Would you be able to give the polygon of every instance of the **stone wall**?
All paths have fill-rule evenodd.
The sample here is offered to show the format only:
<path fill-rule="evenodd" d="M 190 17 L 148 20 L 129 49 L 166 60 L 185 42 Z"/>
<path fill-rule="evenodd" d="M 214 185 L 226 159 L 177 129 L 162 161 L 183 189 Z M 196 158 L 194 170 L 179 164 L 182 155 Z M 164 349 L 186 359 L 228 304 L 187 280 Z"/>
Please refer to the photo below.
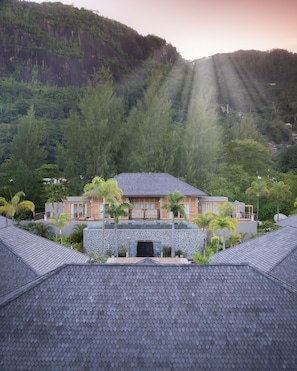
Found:
<path fill-rule="evenodd" d="M 128 248 L 139 241 L 157 241 L 161 242 L 161 245 L 171 247 L 172 241 L 172 229 L 119 229 L 117 232 L 117 236 L 119 249 L 124 246 L 127 251 L 134 251 L 135 249 Z M 197 252 L 199 247 L 203 246 L 203 233 L 197 229 L 176 229 L 174 232 L 174 245 L 175 251 L 180 250 L 183 252 L 184 257 L 191 258 L 192 252 Z M 100 229 L 92 229 L 86 228 L 84 231 L 84 246 L 87 253 L 94 253 L 101 254 L 102 230 Z M 116 244 L 115 231 L 112 229 L 105 229 L 104 233 L 105 235 L 105 250 L 109 250 L 116 255 L 116 250 L 115 246 Z"/>

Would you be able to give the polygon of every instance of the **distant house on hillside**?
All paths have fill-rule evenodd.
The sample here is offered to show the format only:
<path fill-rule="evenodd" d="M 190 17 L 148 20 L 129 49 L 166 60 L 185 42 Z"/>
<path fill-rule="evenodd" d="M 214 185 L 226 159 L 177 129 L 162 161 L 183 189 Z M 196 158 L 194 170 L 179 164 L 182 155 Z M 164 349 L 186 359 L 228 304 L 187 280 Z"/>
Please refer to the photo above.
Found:
<path fill-rule="evenodd" d="M 140 244 L 145 245 L 144 250 L 151 251 L 148 256 L 162 256 L 162 246 L 171 246 L 171 237 L 172 215 L 161 207 L 167 203 L 166 196 L 177 190 L 186 197 L 183 202 L 186 215 L 186 219 L 179 215 L 175 216 L 176 229 L 175 242 L 181 251 L 189 256 L 201 246 L 203 236 L 194 224 L 190 223 L 194 218 L 208 210 L 218 213 L 220 205 L 229 200 L 225 197 L 210 197 L 204 192 L 166 173 L 123 173 L 114 177 L 123 193 L 123 201 L 127 201 L 133 204 L 133 209 L 129 210 L 129 216 L 120 218 L 118 234 L 119 246 L 124 247 L 130 256 L 139 256 L 137 252 Z M 72 220 L 78 220 L 86 222 L 88 227 L 84 230 L 84 246 L 87 252 L 99 251 L 100 247 L 100 230 L 102 226 L 103 212 L 104 207 L 102 199 L 85 199 L 81 197 L 69 197 L 63 204 L 60 210 L 70 216 Z M 238 232 L 256 233 L 256 224 L 253 220 L 253 207 L 239 202 L 234 202 L 235 211 L 232 216 L 239 220 Z M 105 218 L 106 229 L 105 234 L 105 244 L 113 254 L 115 243 L 113 229 L 113 219 L 106 213 Z M 45 211 L 50 211 L 51 204 Z"/>
<path fill-rule="evenodd" d="M 128 201 L 133 204 L 133 208 L 129 213 L 129 217 L 122 217 L 121 220 L 149 220 L 171 220 L 171 216 L 162 206 L 166 204 L 166 197 L 170 192 L 178 191 L 185 196 L 184 205 L 187 220 L 192 220 L 207 210 L 218 211 L 220 205 L 229 200 L 225 197 L 210 197 L 204 192 L 166 173 L 123 173 L 114 177 L 123 193 L 123 201 Z M 60 211 L 68 214 L 74 220 L 101 221 L 103 216 L 103 200 L 93 199 L 83 199 L 81 196 L 77 197 L 68 197 Z M 235 203 L 235 217 L 246 221 L 253 220 L 253 209 L 251 205 L 245 205 L 241 203 Z M 184 220 L 181 216 L 177 214 L 176 219 Z M 47 212 L 51 209 L 50 203 L 46 208 Z M 106 213 L 105 218 L 110 219 L 110 216 Z"/>

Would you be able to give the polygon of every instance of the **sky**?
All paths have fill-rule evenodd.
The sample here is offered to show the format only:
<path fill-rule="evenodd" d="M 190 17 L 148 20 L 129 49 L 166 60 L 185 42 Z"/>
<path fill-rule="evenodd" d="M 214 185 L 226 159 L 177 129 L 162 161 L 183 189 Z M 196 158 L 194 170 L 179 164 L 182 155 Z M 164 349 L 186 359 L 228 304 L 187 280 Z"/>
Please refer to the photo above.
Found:
<path fill-rule="evenodd" d="M 77 7 L 95 11 L 100 15 L 120 22 L 132 28 L 144 36 L 152 34 L 162 38 L 174 46 L 184 59 L 191 60 L 211 56 L 218 53 L 227 53 L 239 50 L 258 50 L 265 51 L 277 48 L 284 49 L 293 52 L 297 52 L 297 0 L 60 0 L 60 2 Z"/>

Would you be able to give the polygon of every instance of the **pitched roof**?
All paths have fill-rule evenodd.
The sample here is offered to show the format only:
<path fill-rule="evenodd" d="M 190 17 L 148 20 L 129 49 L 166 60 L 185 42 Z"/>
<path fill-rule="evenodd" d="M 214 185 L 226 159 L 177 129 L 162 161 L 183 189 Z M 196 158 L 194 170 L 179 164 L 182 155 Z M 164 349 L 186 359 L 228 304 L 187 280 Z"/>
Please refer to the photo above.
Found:
<path fill-rule="evenodd" d="M 220 252 L 212 256 L 211 262 L 216 264 L 227 263 L 248 263 L 267 273 L 272 273 L 280 279 L 286 280 L 288 284 L 296 285 L 297 267 L 293 262 L 296 260 L 297 248 L 297 228 L 288 226 L 274 231 L 258 237 Z M 277 269 L 275 267 L 282 265 Z M 286 272 L 286 275 L 282 274 Z"/>
<path fill-rule="evenodd" d="M 185 196 L 189 196 L 196 197 L 206 195 L 205 193 L 198 189 L 188 184 L 169 174 L 165 173 L 123 173 L 113 177 L 118 183 L 119 187 L 122 189 L 124 196 L 130 197 L 135 196 L 154 196 L 158 197 L 165 196 L 175 191 L 178 191 Z"/>
<path fill-rule="evenodd" d="M 297 361 L 296 347 L 297 343 L 297 294 L 275 280 L 247 265 L 228 266 L 194 265 L 166 266 L 152 265 L 69 265 L 45 276 L 40 283 L 0 306 L 0 368 L 5 369 L 69 369 L 73 370 L 90 369 L 259 369 L 279 370 L 283 368 L 294 369 Z"/>
<path fill-rule="evenodd" d="M 39 276 L 47 273 L 67 263 L 87 263 L 88 257 L 67 247 L 62 246 L 51 241 L 28 232 L 14 226 L 9 223 L 7 227 L 4 220 L 4 227 L 0 228 L 0 296 L 4 295 L 17 288 L 29 282 Z"/>
<path fill-rule="evenodd" d="M 292 216 L 291 216 L 285 219 L 281 220 L 275 224 L 281 227 L 289 226 L 297 228 L 297 214 Z"/>
<path fill-rule="evenodd" d="M 29 267 L 26 263 L 16 255 L 6 246 L 0 242 L 0 297 L 37 278 L 36 272 Z"/>

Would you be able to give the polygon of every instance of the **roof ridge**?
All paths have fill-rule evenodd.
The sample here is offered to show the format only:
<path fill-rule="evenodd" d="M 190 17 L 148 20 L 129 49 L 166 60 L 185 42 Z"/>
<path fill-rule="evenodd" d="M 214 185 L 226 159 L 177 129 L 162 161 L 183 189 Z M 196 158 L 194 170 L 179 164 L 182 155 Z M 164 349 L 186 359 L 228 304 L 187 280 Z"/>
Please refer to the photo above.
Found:
<path fill-rule="evenodd" d="M 67 264 L 65 264 L 57 268 L 52 271 L 48 272 L 41 276 L 40 275 L 35 279 L 16 289 L 0 297 L 0 307 L 4 306 L 34 288 L 39 285 L 50 277 L 58 273 L 58 271 L 59 271 L 67 266 Z"/>
<path fill-rule="evenodd" d="M 287 259 L 289 255 L 290 255 L 297 250 L 297 244 L 293 249 L 284 256 L 283 257 L 280 261 L 278 261 L 270 270 L 269 269 L 267 273 L 269 273 L 269 275 L 271 271 L 279 265 L 286 259 Z M 283 228 L 289 227 L 291 226 L 287 226 Z M 296 229 L 297 229 L 297 228 L 293 227 L 291 227 Z"/>
<path fill-rule="evenodd" d="M 1 238 L 0 237 L 0 242 L 18 259 L 20 259 L 25 266 L 30 270 L 36 274 L 38 276 L 40 276 L 37 271 L 26 262 L 21 255 L 20 255 L 10 246 Z M 13 226 L 12 226 L 10 227 L 17 228 Z"/>

